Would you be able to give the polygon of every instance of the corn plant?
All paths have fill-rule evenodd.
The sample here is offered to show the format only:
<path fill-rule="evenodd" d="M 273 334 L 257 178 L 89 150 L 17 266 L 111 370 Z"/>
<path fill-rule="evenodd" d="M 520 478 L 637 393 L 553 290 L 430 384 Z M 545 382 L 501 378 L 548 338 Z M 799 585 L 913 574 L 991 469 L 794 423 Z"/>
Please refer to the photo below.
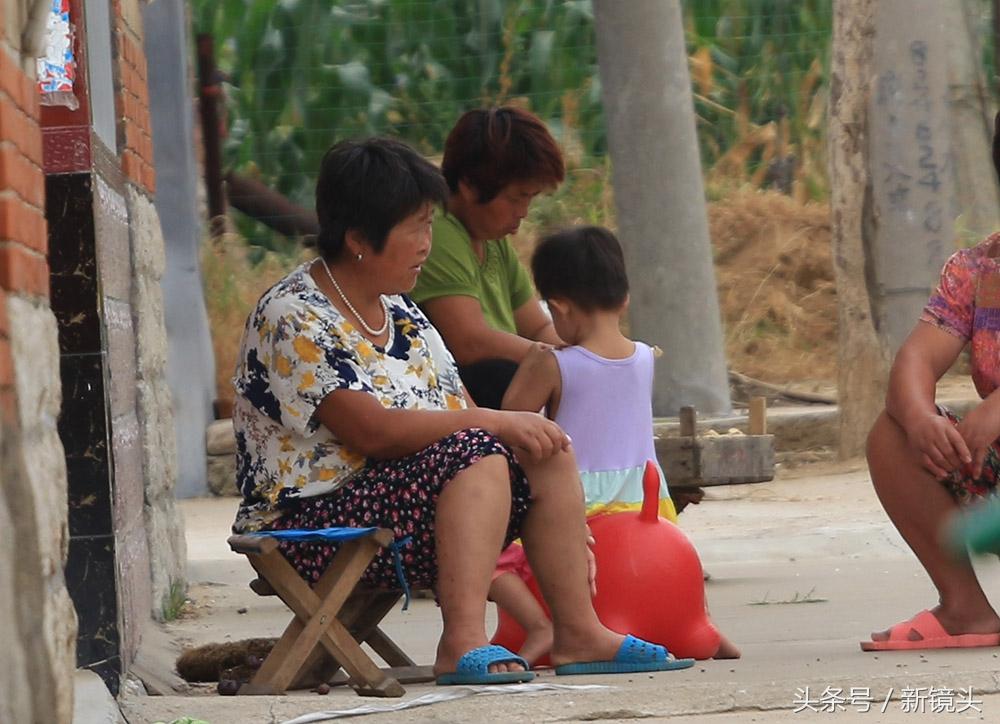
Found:
<path fill-rule="evenodd" d="M 710 170 L 709 189 L 714 181 L 750 182 L 757 187 L 773 180 L 774 171 L 784 172 L 787 181 L 796 183 L 804 196 L 821 197 L 826 191 L 824 117 L 831 34 L 831 0 L 699 0 L 685 3 L 686 32 L 690 54 L 693 87 L 703 161 Z"/>
<path fill-rule="evenodd" d="M 298 202 L 309 204 L 314 173 L 323 152 L 336 139 L 382 133 L 403 137 L 427 153 L 439 152 L 448 131 L 462 111 L 484 104 L 510 101 L 524 103 L 548 121 L 558 136 L 569 131 L 560 121 L 569 93 L 575 121 L 591 147 L 603 144 L 590 0 L 507 1 L 499 0 L 356 0 L 340 2 L 313 0 L 195 0 L 195 30 L 216 36 L 220 68 L 228 75 L 227 100 L 230 122 L 225 149 L 227 165 L 252 173 Z"/>
<path fill-rule="evenodd" d="M 448 130 L 462 110 L 496 101 L 524 103 L 546 120 L 575 163 L 599 169 L 606 149 L 590 0 L 193 0 L 195 29 L 216 36 L 222 69 L 228 73 L 229 135 L 226 146 L 226 164 L 251 173 L 301 203 L 309 203 L 313 176 L 321 153 L 337 138 L 383 133 L 401 136 L 431 155 L 439 153 Z M 725 193 L 735 184 L 792 186 L 799 198 L 822 198 L 827 192 L 824 125 L 831 33 L 831 0 L 683 0 L 699 141 L 710 195 Z M 968 0 L 981 6 L 985 66 L 994 78 L 992 35 L 988 30 L 991 0 Z"/>

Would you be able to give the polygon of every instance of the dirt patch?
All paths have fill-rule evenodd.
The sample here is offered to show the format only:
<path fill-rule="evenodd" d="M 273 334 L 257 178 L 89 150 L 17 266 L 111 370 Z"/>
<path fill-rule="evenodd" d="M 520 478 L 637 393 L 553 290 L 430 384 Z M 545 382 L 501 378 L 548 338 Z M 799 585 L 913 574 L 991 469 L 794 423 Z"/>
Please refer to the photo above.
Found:
<path fill-rule="evenodd" d="M 725 329 L 725 347 L 729 367 L 753 378 L 775 383 L 829 383 L 836 378 L 837 311 L 831 251 L 831 234 L 828 205 L 815 203 L 799 204 L 789 197 L 773 191 L 741 190 L 707 206 L 721 311 Z"/>

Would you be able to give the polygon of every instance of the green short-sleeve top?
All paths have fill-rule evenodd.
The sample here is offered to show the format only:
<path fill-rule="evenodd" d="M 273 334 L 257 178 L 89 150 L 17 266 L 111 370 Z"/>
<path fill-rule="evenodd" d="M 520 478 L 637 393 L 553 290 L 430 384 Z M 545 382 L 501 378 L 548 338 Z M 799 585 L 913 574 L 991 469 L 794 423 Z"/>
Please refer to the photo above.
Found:
<path fill-rule="evenodd" d="M 513 312 L 532 298 L 534 292 L 527 271 L 520 262 L 512 245 L 507 238 L 486 242 L 486 258 L 481 264 L 474 251 L 469 234 L 458 218 L 443 212 L 437 216 L 433 224 L 431 253 L 424 264 L 415 287 L 410 296 L 419 304 L 431 299 L 446 296 L 471 296 L 479 301 L 486 322 L 494 329 L 517 334 Z"/>

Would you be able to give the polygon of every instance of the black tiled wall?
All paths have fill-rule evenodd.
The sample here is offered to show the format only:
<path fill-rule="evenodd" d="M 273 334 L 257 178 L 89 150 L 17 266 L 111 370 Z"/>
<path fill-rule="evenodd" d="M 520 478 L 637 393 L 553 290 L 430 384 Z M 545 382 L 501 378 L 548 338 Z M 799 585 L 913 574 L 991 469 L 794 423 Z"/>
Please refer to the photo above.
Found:
<path fill-rule="evenodd" d="M 115 541 L 115 509 L 113 491 L 114 464 L 108 418 L 107 342 L 104 334 L 101 281 L 98 273 L 97 246 L 94 218 L 93 174 L 84 173 L 46 176 L 46 211 L 50 238 L 51 304 L 58 321 L 63 398 L 58 430 L 65 450 L 68 474 L 70 547 L 66 570 L 67 585 L 78 615 L 77 665 L 94 670 L 102 676 L 113 694 L 117 693 L 122 668 L 120 619 Z"/>

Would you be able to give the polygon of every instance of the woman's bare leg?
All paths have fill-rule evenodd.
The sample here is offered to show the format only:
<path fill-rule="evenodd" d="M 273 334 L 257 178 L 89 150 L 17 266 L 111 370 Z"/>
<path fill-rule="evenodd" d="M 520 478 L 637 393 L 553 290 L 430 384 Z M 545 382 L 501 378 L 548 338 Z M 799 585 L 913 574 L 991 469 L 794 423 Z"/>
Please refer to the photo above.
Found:
<path fill-rule="evenodd" d="M 551 658 L 554 665 L 613 659 L 625 637 L 608 629 L 601 624 L 593 608 L 589 587 L 584 498 L 575 460 L 571 452 L 561 452 L 539 463 L 522 463 L 532 490 L 532 502 L 522 529 L 522 538 L 530 564 L 552 614 L 554 635 Z"/>
<path fill-rule="evenodd" d="M 933 611 L 942 625 L 950 634 L 975 633 L 994 633 L 1000 630 L 1000 619 L 986 598 L 967 556 L 955 554 L 945 550 L 940 541 L 941 532 L 950 515 L 956 513 L 957 505 L 945 488 L 919 464 L 916 454 L 909 447 L 904 431 L 893 419 L 883 412 L 874 425 L 868 439 L 867 459 L 875 490 L 890 519 L 928 573 L 939 594 L 939 604 Z M 872 634 L 873 641 L 888 639 L 888 630 Z"/>
<path fill-rule="evenodd" d="M 469 651 L 488 643 L 485 627 L 486 600 L 491 578 L 505 538 L 511 501 L 508 462 L 503 455 L 491 455 L 466 468 L 445 486 L 437 502 L 435 532 L 438 572 L 437 593 L 441 608 L 444 629 L 438 647 L 434 673 L 439 674 L 454 671 L 459 658 Z M 514 664 L 500 664 L 490 667 L 490 671 L 519 671 L 524 667 Z"/>

